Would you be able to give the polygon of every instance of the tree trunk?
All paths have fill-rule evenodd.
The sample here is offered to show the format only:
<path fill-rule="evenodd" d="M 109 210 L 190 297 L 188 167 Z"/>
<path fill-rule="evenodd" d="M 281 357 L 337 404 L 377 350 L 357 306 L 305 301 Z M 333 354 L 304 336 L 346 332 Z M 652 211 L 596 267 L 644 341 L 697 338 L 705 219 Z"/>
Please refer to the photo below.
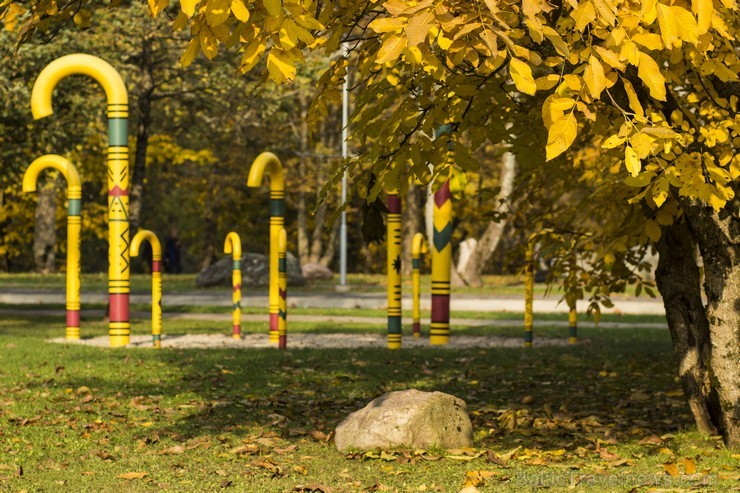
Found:
<path fill-rule="evenodd" d="M 140 80 L 137 88 L 139 93 L 138 98 L 137 110 L 138 116 L 136 146 L 133 167 L 131 174 L 129 214 L 130 233 L 132 238 L 137 231 L 140 223 L 140 217 L 144 202 L 144 189 L 148 143 L 152 118 L 151 116 L 152 96 L 154 89 L 153 63 L 151 49 L 151 41 L 146 32 L 142 38 L 142 48 L 139 61 L 140 75 Z"/>
<path fill-rule="evenodd" d="M 458 271 L 461 278 L 468 286 L 481 287 L 483 283 L 481 275 L 483 270 L 498 246 L 507 222 L 504 218 L 498 221 L 489 221 L 485 231 L 464 265 L 458 265 Z M 507 152 L 502 156 L 500 181 L 501 188 L 498 198 L 497 212 L 505 217 L 509 210 L 510 196 L 513 190 L 514 181 L 516 174 L 516 158 L 514 154 Z"/>
<path fill-rule="evenodd" d="M 408 276 L 412 274 L 412 250 L 413 238 L 416 233 L 420 231 L 419 207 L 417 202 L 416 187 L 412 181 L 409 186 L 403 209 L 404 220 L 403 225 L 403 242 L 402 257 L 403 275 Z"/>
<path fill-rule="evenodd" d="M 711 434 L 721 433 L 727 447 L 740 448 L 740 218 L 732 214 L 740 204 L 737 189 L 735 198 L 720 214 L 708 207 L 687 201 L 683 205 L 685 222 L 666 228 L 658 245 L 660 256 L 656 279 L 660 291 L 663 296 L 675 352 L 679 360 L 679 376 L 700 432 Z M 694 256 L 694 243 L 699 247 L 705 271 L 703 288 L 707 303 L 703 304 L 701 297 L 701 273 Z"/>
<path fill-rule="evenodd" d="M 38 187 L 38 203 L 35 214 L 35 222 L 33 248 L 33 253 L 36 272 L 45 274 L 55 272 L 56 219 L 55 215 L 56 211 L 56 180 L 49 180 L 46 184 Z"/>
<path fill-rule="evenodd" d="M 683 206 L 688 224 L 699 247 L 704 264 L 704 291 L 706 298 L 706 317 L 709 323 L 711 346 L 709 365 L 711 372 L 712 397 L 718 397 L 710 401 L 710 410 L 716 427 L 722 435 L 727 446 L 733 448 L 740 448 L 740 217 L 737 213 L 740 208 L 740 182 L 734 182 L 735 197 L 719 214 L 711 208 L 694 202 Z"/>
<path fill-rule="evenodd" d="M 662 239 L 656 244 L 659 254 L 659 260 L 655 275 L 658 288 L 663 298 L 669 329 L 678 363 L 678 371 L 682 386 L 698 428 L 702 433 L 715 435 L 718 431 L 711 413 L 712 390 L 708 366 L 711 357 L 710 330 L 701 296 L 700 274 L 694 256 L 694 246 L 689 229 L 685 223 L 664 228 Z"/>
<path fill-rule="evenodd" d="M 309 260 L 310 263 L 319 263 L 323 250 L 323 245 L 324 227 L 326 220 L 327 209 L 328 207 L 324 201 L 316 210 L 314 217 L 314 223 L 311 238 L 311 242 Z M 324 178 L 320 175 L 320 179 Z"/>
<path fill-rule="evenodd" d="M 319 260 L 319 264 L 328 267 L 334 259 L 337 243 L 337 239 L 340 225 L 340 221 L 336 220 L 333 224 L 329 234 L 329 238 L 327 242 L 326 247 L 323 254 Z"/>

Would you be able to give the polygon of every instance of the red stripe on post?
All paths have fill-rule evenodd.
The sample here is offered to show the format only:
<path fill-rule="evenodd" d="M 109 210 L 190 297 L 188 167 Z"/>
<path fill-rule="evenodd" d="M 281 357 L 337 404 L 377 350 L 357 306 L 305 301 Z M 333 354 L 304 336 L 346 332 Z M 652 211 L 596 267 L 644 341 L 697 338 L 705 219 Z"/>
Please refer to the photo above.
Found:
<path fill-rule="evenodd" d="M 432 295 L 432 313 L 431 322 L 441 322 L 448 323 L 450 318 L 449 295 Z"/>
<path fill-rule="evenodd" d="M 451 199 L 451 193 L 448 179 L 444 184 L 434 195 L 434 201 L 438 208 L 442 206 L 446 201 Z"/>
<path fill-rule="evenodd" d="M 110 322 L 128 322 L 129 308 L 129 298 L 128 294 L 110 294 Z"/>
<path fill-rule="evenodd" d="M 161 272 L 161 261 L 155 260 L 153 260 L 152 263 L 152 272 Z"/>
<path fill-rule="evenodd" d="M 80 327 L 80 310 L 66 310 L 66 327 Z"/>
<path fill-rule="evenodd" d="M 287 348 L 287 336 L 279 336 L 279 349 L 283 349 L 283 350 Z"/>
<path fill-rule="evenodd" d="M 388 195 L 387 201 L 389 213 L 393 213 L 400 214 L 401 212 L 401 198 L 397 195 Z"/>
<path fill-rule="evenodd" d="M 277 331 L 278 329 L 279 317 L 279 313 L 270 313 L 270 319 L 269 317 L 270 325 L 270 331 Z"/>

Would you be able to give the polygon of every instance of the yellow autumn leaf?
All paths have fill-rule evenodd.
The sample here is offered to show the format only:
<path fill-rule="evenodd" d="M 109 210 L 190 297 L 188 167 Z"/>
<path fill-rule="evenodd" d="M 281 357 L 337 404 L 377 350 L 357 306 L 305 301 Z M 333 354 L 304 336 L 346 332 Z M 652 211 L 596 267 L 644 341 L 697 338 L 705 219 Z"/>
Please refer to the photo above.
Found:
<path fill-rule="evenodd" d="M 262 0 L 263 5 L 266 10 L 270 16 L 274 17 L 278 17 L 282 12 L 282 0 Z"/>
<path fill-rule="evenodd" d="M 206 13 L 206 21 L 209 26 L 214 27 L 221 25 L 229 18 L 230 6 L 229 0 L 208 0 L 206 4 L 205 15 Z"/>
<path fill-rule="evenodd" d="M 271 79 L 277 83 L 290 82 L 295 78 L 296 73 L 296 69 L 293 58 L 286 52 L 277 48 L 273 48 L 270 52 L 267 59 L 267 66 Z"/>
<path fill-rule="evenodd" d="M 560 80 L 560 76 L 556 74 L 549 74 L 542 77 L 536 78 L 535 82 L 537 90 L 548 90 L 554 87 Z"/>
<path fill-rule="evenodd" d="M 396 61 L 407 45 L 407 38 L 396 34 L 392 34 L 385 39 L 379 50 L 375 61 L 378 64 L 383 64 Z"/>
<path fill-rule="evenodd" d="M 615 52 L 601 46 L 594 46 L 595 51 L 598 53 L 602 60 L 612 67 L 620 71 L 624 71 L 626 67 L 624 63 L 619 59 L 619 55 Z"/>
<path fill-rule="evenodd" d="M 612 135 L 603 142 L 601 147 L 605 149 L 612 149 L 624 143 L 626 139 L 617 135 Z"/>
<path fill-rule="evenodd" d="M 654 139 L 648 135 L 644 133 L 638 133 L 630 138 L 630 146 L 634 149 L 636 154 L 639 159 L 645 159 L 650 155 L 652 146 Z"/>
<path fill-rule="evenodd" d="M 187 16 L 189 18 L 193 16 L 195 12 L 195 8 L 200 0 L 180 0 L 181 9 Z"/>
<path fill-rule="evenodd" d="M 635 151 L 632 147 L 628 145 L 625 149 L 625 165 L 629 173 L 633 176 L 637 176 L 641 169 L 641 163 Z"/>
<path fill-rule="evenodd" d="M 589 59 L 589 63 L 584 73 L 583 78 L 589 91 L 589 92 L 594 99 L 598 99 L 606 86 L 606 80 L 603 67 L 596 57 L 595 58 L 592 54 Z"/>
<path fill-rule="evenodd" d="M 667 48 L 671 48 L 676 44 L 680 45 L 679 38 L 679 32 L 678 23 L 671 7 L 658 2 L 656 6 L 658 23 L 664 44 Z"/>
<path fill-rule="evenodd" d="M 662 101 L 666 101 L 666 95 L 665 80 L 656 62 L 648 55 L 640 51 L 639 53 L 638 76 L 648 88 L 651 96 L 656 99 Z"/>
<path fill-rule="evenodd" d="M 509 66 L 510 75 L 512 78 L 517 89 L 522 92 L 529 95 L 534 95 L 537 89 L 532 73 L 531 69 L 528 64 L 516 58 L 511 58 Z"/>
<path fill-rule="evenodd" d="M 203 25 L 201 30 L 198 35 L 198 39 L 200 43 L 201 49 L 206 57 L 211 61 L 217 55 L 218 51 L 218 42 L 216 38 L 213 33 L 207 26 Z"/>
<path fill-rule="evenodd" d="M 661 175 L 653 184 L 652 189 L 652 197 L 657 207 L 661 207 L 665 202 L 668 196 L 669 183 L 665 175 Z"/>
<path fill-rule="evenodd" d="M 140 479 L 145 477 L 149 474 L 146 472 L 130 472 L 128 473 L 120 474 L 116 476 L 116 478 L 125 479 Z"/>
<path fill-rule="evenodd" d="M 705 34 L 709 29 L 711 25 L 712 19 L 714 13 L 713 0 L 696 0 L 691 2 L 692 4 L 692 9 L 697 15 L 698 19 L 697 26 L 699 35 Z"/>
<path fill-rule="evenodd" d="M 588 25 L 596 19 L 596 10 L 591 0 L 587 0 L 580 3 L 576 9 L 572 11 L 571 16 L 575 22 L 575 26 L 577 30 L 582 32 L 586 27 Z"/>
<path fill-rule="evenodd" d="M 231 0 L 230 7 L 232 13 L 239 21 L 244 22 L 248 22 L 250 15 L 249 11 L 243 1 L 244 0 Z"/>
<path fill-rule="evenodd" d="M 628 97 L 629 103 L 631 108 L 638 119 L 644 118 L 644 111 L 636 92 L 633 86 L 630 81 L 625 78 L 622 79 L 623 86 Z"/>
<path fill-rule="evenodd" d="M 169 5 L 169 0 L 148 0 L 148 4 L 150 9 L 153 16 L 156 16 Z"/>
<path fill-rule="evenodd" d="M 368 27 L 377 33 L 396 32 L 400 32 L 405 27 L 407 19 L 402 17 L 382 17 L 374 20 L 368 24 Z"/>
<path fill-rule="evenodd" d="M 696 44 L 699 42 L 698 37 L 698 28 L 696 19 L 689 11 L 681 7 L 673 5 L 670 8 L 674 15 L 677 25 L 680 26 L 678 33 L 679 38 L 689 43 Z"/>
<path fill-rule="evenodd" d="M 549 161 L 561 154 L 570 147 L 576 138 L 578 129 L 576 117 L 574 113 L 570 112 L 554 122 L 548 132 L 548 139 L 546 147 L 546 160 Z"/>
<path fill-rule="evenodd" d="M 429 32 L 432 27 L 432 23 L 434 19 L 434 9 L 423 11 L 410 18 L 406 27 L 406 35 L 408 39 L 409 46 L 415 46 L 423 42 L 426 38 Z"/>
<path fill-rule="evenodd" d="M 197 38 L 190 39 L 190 41 L 187 48 L 180 58 L 180 62 L 184 68 L 190 65 L 197 55 L 199 46 Z"/>
<path fill-rule="evenodd" d="M 646 221 L 644 230 L 646 235 L 651 241 L 656 242 L 660 240 L 661 236 L 661 229 L 659 224 L 655 221 L 651 219 Z M 677 465 L 671 464 L 676 468 L 676 473 L 678 470 Z M 670 471 L 669 474 L 673 475 Z"/>

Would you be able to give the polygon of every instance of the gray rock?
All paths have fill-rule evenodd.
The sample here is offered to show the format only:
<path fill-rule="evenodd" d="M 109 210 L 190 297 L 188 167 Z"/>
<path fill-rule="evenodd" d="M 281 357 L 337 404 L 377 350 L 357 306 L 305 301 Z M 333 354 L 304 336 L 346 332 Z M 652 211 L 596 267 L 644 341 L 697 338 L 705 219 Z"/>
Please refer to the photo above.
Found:
<path fill-rule="evenodd" d="M 329 279 L 329 280 L 333 278 L 333 272 L 329 268 L 318 263 L 307 263 L 303 265 L 302 264 L 301 268 L 303 276 L 308 280 L 325 279 Z"/>
<path fill-rule="evenodd" d="M 267 256 L 259 253 L 243 253 L 241 261 L 242 285 L 252 287 L 264 287 L 269 285 L 269 261 Z M 198 287 L 225 286 L 231 286 L 232 270 L 233 265 L 231 255 L 221 259 L 200 272 L 197 276 L 195 282 Z M 306 280 L 302 274 L 300 265 L 296 257 L 289 252 L 286 253 L 288 286 L 305 286 Z"/>
<path fill-rule="evenodd" d="M 416 448 L 427 449 L 433 447 L 447 449 L 469 447 L 473 445 L 472 427 L 464 401 L 451 395 L 440 392 L 424 392 L 416 390 L 406 390 L 386 393 L 371 402 L 362 409 L 351 414 L 337 426 L 334 440 L 338 450 L 343 453 L 352 450 L 364 451 L 378 449 L 387 450 L 397 448 Z"/>

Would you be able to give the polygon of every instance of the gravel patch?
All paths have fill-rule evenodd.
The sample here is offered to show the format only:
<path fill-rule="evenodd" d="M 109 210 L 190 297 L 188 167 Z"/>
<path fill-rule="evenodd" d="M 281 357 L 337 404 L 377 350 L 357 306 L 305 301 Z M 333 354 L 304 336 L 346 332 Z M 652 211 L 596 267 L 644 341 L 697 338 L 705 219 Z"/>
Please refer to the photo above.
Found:
<path fill-rule="evenodd" d="M 244 334 L 240 340 L 233 339 L 230 335 L 220 334 L 189 334 L 185 335 L 162 335 L 162 348 L 245 348 L 270 348 L 267 334 Z M 377 334 L 290 334 L 288 338 L 288 348 L 386 348 L 387 342 L 385 335 Z M 436 347 L 448 349 L 471 348 L 522 348 L 522 338 L 452 335 L 448 345 Z M 55 343 L 77 344 L 98 347 L 109 347 L 109 336 L 101 336 L 77 341 L 68 341 L 63 337 L 48 340 Z M 140 348 L 152 348 L 152 336 L 132 335 L 129 347 Z M 534 346 L 568 346 L 567 339 L 535 338 Z M 403 341 L 403 347 L 430 347 L 428 339 L 405 337 Z"/>

